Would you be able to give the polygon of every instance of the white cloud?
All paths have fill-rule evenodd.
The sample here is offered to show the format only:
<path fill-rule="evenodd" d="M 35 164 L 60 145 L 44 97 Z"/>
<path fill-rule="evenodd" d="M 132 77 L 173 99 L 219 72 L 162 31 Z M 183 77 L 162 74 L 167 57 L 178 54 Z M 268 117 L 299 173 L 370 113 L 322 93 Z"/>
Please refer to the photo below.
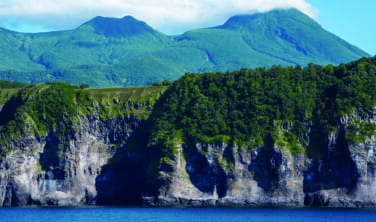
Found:
<path fill-rule="evenodd" d="M 263 12 L 278 8 L 286 8 L 295 7 L 315 19 L 318 15 L 318 10 L 314 8 L 304 0 L 161 0 L 157 1 L 153 0 L 49 0 L 3 0 L 0 4 L 0 25 L 7 25 L 9 19 L 23 23 L 33 24 L 42 27 L 55 30 L 73 28 L 97 15 L 112 17 L 122 17 L 126 15 L 131 15 L 138 19 L 146 22 L 153 27 L 161 31 L 169 33 L 178 33 L 188 29 L 212 26 L 221 24 L 232 15 L 249 13 L 254 11 Z"/>

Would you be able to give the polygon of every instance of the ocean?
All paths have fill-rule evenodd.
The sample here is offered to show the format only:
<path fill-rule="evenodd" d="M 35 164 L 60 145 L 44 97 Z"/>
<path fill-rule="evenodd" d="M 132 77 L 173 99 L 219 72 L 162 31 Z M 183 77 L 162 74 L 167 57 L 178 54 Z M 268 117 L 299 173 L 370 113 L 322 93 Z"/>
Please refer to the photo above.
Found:
<path fill-rule="evenodd" d="M 161 221 L 170 222 L 240 222 L 276 222 L 280 221 L 289 222 L 300 222 L 307 221 L 322 222 L 326 221 L 335 222 L 341 222 L 348 221 L 355 222 L 359 221 L 363 222 L 372 221 L 376 221 L 376 209 L 334 209 L 290 208 L 149 208 L 93 207 L 60 208 L 48 207 L 43 207 L 39 208 L 0 208 L 0 222 L 30 221 L 35 222 L 39 221 L 58 222 L 99 222 L 103 221 L 110 222 L 130 222 L 134 221 L 147 222 L 157 222 Z"/>

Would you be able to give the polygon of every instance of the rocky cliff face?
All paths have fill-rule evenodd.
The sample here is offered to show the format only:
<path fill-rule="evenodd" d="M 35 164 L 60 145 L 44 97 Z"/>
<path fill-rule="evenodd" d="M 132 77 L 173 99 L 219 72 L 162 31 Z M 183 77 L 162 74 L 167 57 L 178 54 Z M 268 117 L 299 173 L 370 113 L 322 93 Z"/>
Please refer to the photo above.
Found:
<path fill-rule="evenodd" d="M 195 147 L 183 148 L 176 159 L 171 183 L 167 192 L 160 192 L 158 204 L 167 205 L 172 204 L 195 205 L 244 206 L 320 206 L 343 207 L 366 207 L 374 206 L 375 200 L 373 185 L 375 181 L 373 168 L 374 150 L 375 146 L 370 144 L 362 144 L 352 148 L 346 155 L 345 160 L 337 158 L 334 150 L 327 150 L 327 155 L 320 159 L 312 159 L 304 154 L 291 154 L 283 148 L 275 147 L 271 150 L 266 150 L 262 147 L 249 151 L 240 147 L 232 147 L 232 163 L 225 162 L 226 149 L 230 148 L 225 144 L 217 146 L 207 145 L 208 153 L 203 155 L 200 151 L 204 145 L 198 143 Z M 192 149 L 193 155 L 187 158 L 184 149 Z"/>
<path fill-rule="evenodd" d="M 305 174 L 305 183 L 304 192 L 306 193 L 304 201 L 304 205 L 315 206 L 348 207 L 376 207 L 375 176 L 375 159 L 376 137 L 373 135 L 368 137 L 364 137 L 362 142 L 358 142 L 354 144 L 347 144 L 345 139 L 350 133 L 351 127 L 358 126 L 364 123 L 370 123 L 374 124 L 376 121 L 376 109 L 374 109 L 370 115 L 365 115 L 360 112 L 356 113 L 354 110 L 350 115 L 345 116 L 339 120 L 339 129 L 328 136 L 326 145 L 322 158 L 311 161 Z M 361 135 L 361 132 L 356 133 Z"/>
<path fill-rule="evenodd" d="M 169 174 L 170 184 L 159 192 L 157 204 L 167 205 L 172 204 L 192 205 L 247 206 L 318 206 L 341 207 L 376 207 L 375 181 L 375 156 L 376 136 L 364 137 L 364 141 L 353 144 L 347 144 L 346 139 L 352 126 L 364 123 L 376 123 L 376 108 L 370 116 L 355 112 L 342 118 L 338 124 L 338 129 L 328 135 L 324 134 L 318 138 L 312 135 L 314 130 L 320 130 L 319 123 L 309 127 L 308 137 L 311 144 L 322 144 L 317 154 L 307 148 L 307 154 L 299 153 L 292 154 L 284 147 L 279 147 L 273 143 L 271 147 L 260 147 L 250 151 L 246 147 L 230 146 L 226 144 L 214 145 L 207 144 L 183 145 L 179 147 L 179 151 L 172 165 L 173 169 Z"/>
<path fill-rule="evenodd" d="M 306 157 L 302 154 L 292 155 L 276 147 L 271 150 L 266 150 L 261 147 L 255 150 L 248 150 L 242 147 L 233 147 L 223 144 L 214 146 L 206 144 L 196 144 L 194 147 L 182 146 L 176 159 L 175 164 L 175 168 L 172 174 L 172 182 L 169 186 L 169 190 L 159 195 L 159 204 L 208 205 L 233 206 L 299 206 L 303 204 L 304 194 L 303 190 L 304 168 Z"/>
<path fill-rule="evenodd" d="M 50 131 L 42 136 L 27 133 L 29 126 L 25 126 L 26 130 L 21 139 L 16 141 L 9 141 L 8 145 L 14 150 L 7 154 L 0 166 L 0 205 L 5 206 L 48 205 L 75 205 L 94 204 L 99 193 L 104 191 L 97 188 L 96 180 L 101 173 L 104 166 L 115 157 L 135 130 L 141 125 L 142 121 L 136 118 L 122 116 L 101 120 L 98 111 L 86 116 L 80 115 L 78 120 L 74 124 L 75 129 L 63 136 L 59 133 L 59 129 Z"/>
<path fill-rule="evenodd" d="M 148 127 L 146 121 L 130 116 L 121 116 L 105 119 L 101 119 L 97 104 L 93 106 L 93 112 L 82 114 L 75 120 L 73 129 L 62 136 L 59 131 L 63 126 L 39 136 L 31 132 L 32 123 L 26 125 L 21 138 L 1 145 L 11 147 L 13 151 L 9 152 L 0 163 L 0 206 L 50 205 L 123 204 L 134 205 L 250 206 L 319 206 L 342 207 L 374 207 L 376 203 L 376 136 L 367 137 L 363 142 L 350 145 L 345 142 L 349 127 L 355 124 L 359 114 L 353 113 L 341 119 L 338 129 L 322 138 L 314 138 L 310 135 L 310 143 L 315 143 L 317 139 L 323 139 L 320 153 L 292 153 L 285 147 L 273 143 L 267 147 L 260 146 L 255 149 L 222 143 L 216 145 L 199 143 L 181 144 L 177 147 L 178 151 L 171 161 L 164 162 L 157 158 L 159 154 L 153 147 L 146 148 L 147 141 L 132 144 L 132 140 L 144 140 Z M 361 122 L 376 122 L 376 109 L 375 114 L 359 117 Z M 310 126 L 309 132 L 313 131 L 317 125 Z"/>

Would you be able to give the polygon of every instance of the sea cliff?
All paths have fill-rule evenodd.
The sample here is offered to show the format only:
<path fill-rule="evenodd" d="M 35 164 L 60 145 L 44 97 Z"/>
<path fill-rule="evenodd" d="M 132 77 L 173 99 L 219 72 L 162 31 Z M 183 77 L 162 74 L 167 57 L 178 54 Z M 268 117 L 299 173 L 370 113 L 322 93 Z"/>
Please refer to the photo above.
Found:
<path fill-rule="evenodd" d="M 286 68 L 278 67 L 224 73 L 187 74 L 176 82 L 147 87 L 104 89 L 80 89 L 67 83 L 31 84 L 17 89 L 0 89 L 0 206 L 56 205 L 61 206 L 99 205 L 200 206 L 295 206 L 360 207 L 376 207 L 376 99 L 375 57 L 335 67 L 330 65 L 326 67 L 309 65 L 303 69 L 299 66 Z"/>
<path fill-rule="evenodd" d="M 375 137 L 368 138 L 366 142 L 343 147 L 343 137 L 346 133 L 346 122 L 341 123 L 341 129 L 328 136 L 324 152 L 319 158 L 302 153 L 291 154 L 286 147 L 273 146 L 269 147 L 260 146 L 251 150 L 245 147 L 235 145 L 198 143 L 194 144 L 178 144 L 176 154 L 171 162 L 159 165 L 152 162 L 156 151 L 145 148 L 126 147 L 130 139 L 139 130 L 144 130 L 147 125 L 146 121 L 133 117 L 120 116 L 101 121 L 97 111 L 92 114 L 81 115 L 77 124 L 66 140 L 61 140 L 54 129 L 39 137 L 26 133 L 18 141 L 9 141 L 14 149 L 5 156 L 0 165 L 0 202 L 2 206 L 55 205 L 64 206 L 68 205 L 107 204 L 168 206 L 173 205 L 196 206 L 319 206 L 342 207 L 374 207 L 376 203 L 375 175 L 376 153 Z M 363 121 L 376 121 L 376 108 L 374 115 L 367 117 Z M 26 130 L 32 126 L 25 125 Z"/>

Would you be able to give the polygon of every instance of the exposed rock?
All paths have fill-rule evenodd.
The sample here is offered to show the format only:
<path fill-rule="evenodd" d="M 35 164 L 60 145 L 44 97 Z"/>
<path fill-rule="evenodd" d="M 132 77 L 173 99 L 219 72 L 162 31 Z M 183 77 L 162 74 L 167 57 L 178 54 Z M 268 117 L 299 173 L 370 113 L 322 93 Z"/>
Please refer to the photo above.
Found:
<path fill-rule="evenodd" d="M 256 150 L 250 151 L 243 147 L 231 147 L 225 144 L 215 146 L 207 144 L 196 144 L 195 147 L 182 146 L 175 164 L 176 167 L 173 173 L 173 180 L 168 193 L 158 197 L 158 204 L 167 205 L 175 204 L 199 206 L 211 206 L 215 205 L 224 206 L 302 206 L 304 202 L 304 197 L 302 181 L 303 181 L 303 167 L 305 160 L 304 154 L 292 155 L 282 151 L 277 148 L 267 152 L 261 147 Z"/>
<path fill-rule="evenodd" d="M 93 112 L 86 115 L 79 114 L 79 119 L 74 122 L 74 130 L 68 132 L 65 136 L 61 136 L 58 130 L 51 130 L 40 137 L 30 133 L 31 124 L 26 124 L 21 139 L 0 146 L 12 147 L 12 151 L 0 163 L 0 206 L 50 205 L 84 205 L 88 204 L 151 205 L 224 206 L 305 206 L 352 207 L 376 207 L 376 137 L 372 136 L 364 142 L 349 146 L 345 141 L 347 127 L 354 122 L 356 117 L 360 117 L 361 121 L 375 122 L 376 109 L 370 115 L 354 112 L 340 119 L 338 129 L 328 135 L 318 134 L 318 138 L 306 135 L 312 145 L 321 145 L 319 155 L 314 155 L 310 152 L 291 154 L 286 147 L 279 147 L 273 143 L 267 146 L 254 149 L 226 144 L 213 144 L 197 143 L 179 145 L 178 152 L 173 159 L 162 164 L 153 171 L 154 163 L 160 163 L 156 149 L 146 147 L 147 141 L 143 141 L 148 129 L 145 121 L 129 116 L 121 116 L 104 120 L 99 115 L 99 103 L 92 103 Z M 145 146 L 135 149 L 129 146 L 131 137 L 141 140 Z M 318 123 L 313 125 L 307 124 L 308 132 L 322 131 Z M 289 131 L 292 124 L 284 123 L 280 129 Z M 136 108 L 134 103 L 128 100 L 128 106 Z M 324 143 L 316 143 L 321 139 Z"/>
<path fill-rule="evenodd" d="M 68 138 L 60 137 L 56 131 L 50 131 L 39 139 L 34 136 L 25 134 L 22 140 L 15 141 L 10 146 L 17 148 L 8 154 L 4 160 L 0 163 L 0 205 L 5 206 L 48 205 L 75 205 L 94 204 L 98 193 L 103 191 L 96 188 L 96 179 L 100 174 L 107 163 L 126 142 L 133 132 L 140 124 L 141 120 L 129 117 L 120 117 L 99 121 L 99 116 L 97 112 L 86 117 L 81 116 L 81 119 L 75 123 L 78 130 L 71 132 Z M 94 108 L 99 106 L 93 105 Z"/>
<path fill-rule="evenodd" d="M 345 139 L 347 127 L 354 123 L 359 116 L 361 121 L 374 123 L 376 119 L 375 108 L 372 113 L 368 115 L 360 111 L 352 113 L 341 118 L 338 129 L 328 135 L 318 133 L 319 138 L 311 138 L 307 135 L 308 140 L 313 144 L 319 139 L 323 140 L 322 147 L 318 150 L 320 154 L 291 154 L 286 148 L 273 145 L 269 147 L 260 147 L 255 150 L 247 150 L 247 147 L 228 146 L 227 144 L 214 145 L 206 144 L 197 144 L 193 146 L 182 145 L 174 162 L 174 172 L 170 173 L 172 180 L 167 189 L 161 187 L 157 200 L 153 202 L 160 205 L 182 205 L 205 206 L 209 205 L 222 206 L 314 206 L 341 207 L 376 207 L 376 137 L 372 136 L 363 142 L 353 145 L 348 145 Z M 318 124 L 314 125 L 307 124 L 311 133 L 314 127 L 319 127 L 318 132 L 324 132 Z M 285 122 L 282 126 L 282 130 L 288 130 L 292 127 Z M 151 200 L 150 196 L 145 201 Z"/>

